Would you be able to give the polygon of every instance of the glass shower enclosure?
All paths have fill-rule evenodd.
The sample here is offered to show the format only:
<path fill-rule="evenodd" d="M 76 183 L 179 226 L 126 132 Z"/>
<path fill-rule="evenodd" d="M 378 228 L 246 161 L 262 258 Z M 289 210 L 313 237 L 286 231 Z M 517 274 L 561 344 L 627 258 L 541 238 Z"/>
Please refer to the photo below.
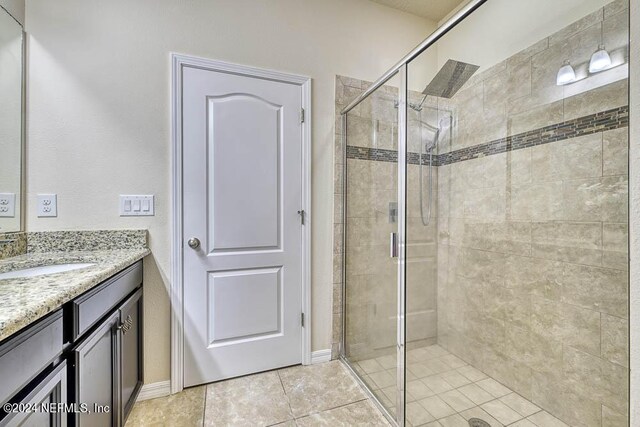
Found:
<path fill-rule="evenodd" d="M 394 425 L 441 425 L 628 426 L 628 105 L 629 1 L 521 1 L 518 7 L 504 0 L 470 1 L 422 43 L 342 110 L 344 162 L 342 358 Z"/>

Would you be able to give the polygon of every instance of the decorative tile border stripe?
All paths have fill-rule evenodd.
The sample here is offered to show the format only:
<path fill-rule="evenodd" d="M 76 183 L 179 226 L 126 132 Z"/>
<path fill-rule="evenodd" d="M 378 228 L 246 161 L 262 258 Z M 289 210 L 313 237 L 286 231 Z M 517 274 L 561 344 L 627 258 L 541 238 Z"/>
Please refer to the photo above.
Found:
<path fill-rule="evenodd" d="M 347 145 L 347 158 L 354 159 L 388 162 L 397 162 L 398 156 L 396 150 L 381 149 L 355 146 L 351 146 Z M 419 163 L 420 157 L 419 153 L 409 152 L 408 155 L 408 163 L 418 165 Z M 423 153 L 422 164 L 427 165 L 429 161 L 429 156 Z M 434 166 L 437 166 L 438 156 L 434 154 L 432 161 Z"/>
<path fill-rule="evenodd" d="M 433 156 L 433 166 L 441 166 L 477 158 L 531 147 L 606 131 L 629 126 L 629 106 L 624 106 L 533 130 L 450 152 Z M 347 146 L 347 158 L 377 161 L 397 162 L 397 151 L 391 150 L 352 146 Z M 408 155 L 408 164 L 419 164 L 419 154 L 411 152 Z M 423 155 L 422 164 L 428 164 L 428 156 Z"/>
<path fill-rule="evenodd" d="M 629 120 L 629 110 L 628 105 L 586 116 L 533 130 L 470 147 L 438 155 L 438 165 L 445 165 L 476 158 L 545 144 L 592 134 L 628 126 Z"/>

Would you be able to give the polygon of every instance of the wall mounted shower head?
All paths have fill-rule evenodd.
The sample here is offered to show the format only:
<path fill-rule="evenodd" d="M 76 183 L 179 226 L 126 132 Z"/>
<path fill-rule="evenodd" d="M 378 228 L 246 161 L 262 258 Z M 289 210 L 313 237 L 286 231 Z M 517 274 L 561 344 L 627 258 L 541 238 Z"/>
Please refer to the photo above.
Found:
<path fill-rule="evenodd" d="M 424 103 L 428 96 L 433 96 L 448 99 L 452 98 L 469 79 L 479 68 L 479 66 L 449 59 L 438 72 L 435 76 L 422 92 L 424 96 L 419 105 L 408 104 L 410 107 L 417 111 L 421 111 Z"/>
<path fill-rule="evenodd" d="M 441 98 L 452 98 L 477 70 L 479 66 L 449 59 L 438 72 L 429 84 L 425 88 L 422 93 L 427 96 L 435 96 Z"/>

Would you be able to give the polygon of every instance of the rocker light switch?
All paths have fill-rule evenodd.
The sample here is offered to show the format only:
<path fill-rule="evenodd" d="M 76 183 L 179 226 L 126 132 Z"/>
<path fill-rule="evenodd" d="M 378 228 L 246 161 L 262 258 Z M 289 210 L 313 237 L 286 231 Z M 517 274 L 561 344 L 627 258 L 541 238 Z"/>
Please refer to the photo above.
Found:
<path fill-rule="evenodd" d="M 154 195 L 120 195 L 120 201 L 119 206 L 120 216 L 154 216 Z"/>

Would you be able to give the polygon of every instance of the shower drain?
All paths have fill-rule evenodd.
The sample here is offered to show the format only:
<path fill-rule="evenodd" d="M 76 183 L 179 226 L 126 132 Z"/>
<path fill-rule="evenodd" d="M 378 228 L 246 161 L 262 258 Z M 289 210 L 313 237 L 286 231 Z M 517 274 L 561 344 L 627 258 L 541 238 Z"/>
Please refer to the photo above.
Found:
<path fill-rule="evenodd" d="M 489 423 L 481 419 L 477 418 L 472 418 L 468 420 L 468 422 L 470 427 L 491 427 Z"/>

